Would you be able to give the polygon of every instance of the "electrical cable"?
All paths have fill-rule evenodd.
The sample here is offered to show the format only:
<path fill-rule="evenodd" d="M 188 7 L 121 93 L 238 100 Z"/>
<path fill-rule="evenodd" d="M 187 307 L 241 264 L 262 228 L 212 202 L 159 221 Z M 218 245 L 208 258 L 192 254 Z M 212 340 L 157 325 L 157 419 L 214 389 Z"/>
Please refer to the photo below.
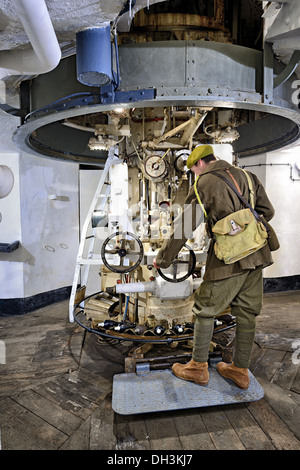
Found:
<path fill-rule="evenodd" d="M 47 110 L 55 105 L 63 102 L 75 97 L 84 96 L 99 96 L 99 93 L 91 92 L 78 92 L 80 93 L 75 93 L 64 97 L 48 104 L 40 108 L 29 113 L 25 116 L 24 121 L 25 121 L 30 117 L 35 114 L 42 111 Z"/>

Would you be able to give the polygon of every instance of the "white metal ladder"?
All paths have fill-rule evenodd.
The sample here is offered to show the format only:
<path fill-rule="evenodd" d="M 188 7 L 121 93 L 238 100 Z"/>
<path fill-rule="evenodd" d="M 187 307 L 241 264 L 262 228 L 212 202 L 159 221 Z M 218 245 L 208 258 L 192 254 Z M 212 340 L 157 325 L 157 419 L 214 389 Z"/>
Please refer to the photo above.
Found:
<path fill-rule="evenodd" d="M 77 257 L 75 270 L 69 304 L 69 318 L 70 322 L 74 322 L 74 307 L 76 294 L 79 283 L 79 279 L 81 271 L 81 267 L 85 266 L 81 284 L 82 286 L 86 285 L 88 278 L 90 265 L 101 265 L 101 259 L 93 257 L 96 232 L 95 228 L 92 229 L 92 236 L 87 238 L 87 233 L 91 223 L 93 213 L 96 207 L 100 210 L 104 209 L 108 197 L 110 193 L 110 186 L 108 185 L 104 194 L 101 193 L 110 168 L 114 164 L 120 163 L 120 160 L 115 155 L 115 147 L 111 147 L 99 182 L 94 196 L 88 212 L 82 229 Z M 86 241 L 90 238 L 90 242 L 87 257 L 83 259 L 83 254 Z M 101 197 L 102 201 L 98 204 Z"/>

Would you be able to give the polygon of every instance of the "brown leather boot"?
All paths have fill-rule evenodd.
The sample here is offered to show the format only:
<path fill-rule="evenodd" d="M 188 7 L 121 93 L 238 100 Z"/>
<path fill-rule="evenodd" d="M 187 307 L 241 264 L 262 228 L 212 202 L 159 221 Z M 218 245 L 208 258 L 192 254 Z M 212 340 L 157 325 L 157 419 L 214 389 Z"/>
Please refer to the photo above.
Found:
<path fill-rule="evenodd" d="M 208 363 L 206 362 L 200 363 L 192 360 L 186 364 L 177 363 L 173 364 L 172 369 L 173 373 L 179 378 L 189 381 L 195 382 L 197 384 L 201 385 L 205 385 L 209 382 Z"/>
<path fill-rule="evenodd" d="M 228 364 L 224 362 L 219 362 L 217 365 L 217 370 L 221 376 L 225 377 L 223 378 L 228 378 L 234 381 L 237 386 L 242 389 L 247 389 L 249 386 L 250 379 L 249 378 L 249 372 L 247 368 L 239 368 L 234 365 L 234 363 Z"/>

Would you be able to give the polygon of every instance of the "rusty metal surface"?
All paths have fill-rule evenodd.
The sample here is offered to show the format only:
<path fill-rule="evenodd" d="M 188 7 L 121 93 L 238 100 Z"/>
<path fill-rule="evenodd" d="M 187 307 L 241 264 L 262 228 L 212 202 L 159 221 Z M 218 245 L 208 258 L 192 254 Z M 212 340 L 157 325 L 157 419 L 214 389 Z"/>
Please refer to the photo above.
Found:
<path fill-rule="evenodd" d="M 152 12 L 147 10 L 141 10 L 135 14 L 134 25 L 136 28 L 157 29 L 157 30 L 165 28 L 169 29 L 172 28 L 179 28 L 183 29 L 187 27 L 207 28 L 225 31 L 224 20 L 225 15 L 224 12 L 224 0 L 215 0 L 214 11 L 214 15 L 208 16 L 201 14 L 195 10 L 195 12 L 190 13 L 175 11 L 169 11 L 161 10 L 161 12 L 156 11 Z"/>

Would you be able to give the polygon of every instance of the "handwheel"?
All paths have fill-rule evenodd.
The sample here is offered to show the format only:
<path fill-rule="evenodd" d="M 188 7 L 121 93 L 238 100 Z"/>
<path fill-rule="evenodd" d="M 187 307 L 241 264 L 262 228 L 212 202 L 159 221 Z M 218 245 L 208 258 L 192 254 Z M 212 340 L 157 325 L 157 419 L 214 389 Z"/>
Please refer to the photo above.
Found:
<path fill-rule="evenodd" d="M 163 273 L 161 268 L 158 269 L 158 272 L 161 277 L 166 280 L 174 283 L 181 282 L 188 278 L 193 272 L 195 268 L 196 262 L 196 257 L 194 252 L 189 246 L 185 244 L 183 247 L 188 249 L 189 251 L 189 258 L 187 261 L 179 259 L 178 260 L 178 255 L 175 259 L 171 264 L 173 268 L 173 272 L 168 276 L 168 275 Z M 183 265 L 184 264 L 188 265 L 187 266 L 187 272 L 181 276 L 178 276 L 177 272 L 177 268 L 179 264 Z"/>
<path fill-rule="evenodd" d="M 107 268 L 114 272 L 121 273 L 125 273 L 130 272 L 137 268 L 141 262 L 143 257 L 143 245 L 137 236 L 129 232 L 116 232 L 108 237 L 103 243 L 101 250 L 101 255 L 103 262 Z M 117 255 L 112 262 L 107 260 L 107 255 Z M 114 261 L 117 261 L 115 265 L 113 261 Z"/>

